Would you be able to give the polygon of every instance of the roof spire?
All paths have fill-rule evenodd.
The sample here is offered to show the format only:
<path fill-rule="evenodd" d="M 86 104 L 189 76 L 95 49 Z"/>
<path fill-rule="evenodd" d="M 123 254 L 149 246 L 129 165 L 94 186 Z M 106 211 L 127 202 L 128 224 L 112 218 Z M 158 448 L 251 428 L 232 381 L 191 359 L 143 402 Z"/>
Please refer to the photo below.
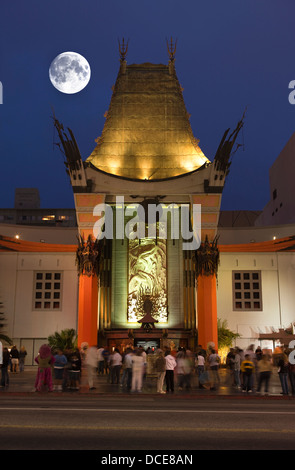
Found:
<path fill-rule="evenodd" d="M 123 37 L 122 41 L 122 45 L 119 40 L 118 38 L 119 47 L 119 51 L 120 57 L 121 62 L 125 61 L 128 49 L 129 39 L 128 40 L 126 44 L 125 41 L 124 37 Z"/>
<path fill-rule="evenodd" d="M 170 59 L 171 62 L 174 62 L 175 58 L 176 49 L 177 43 L 177 39 L 174 44 L 173 42 L 173 38 L 171 36 L 170 41 L 170 45 L 167 38 L 166 39 L 168 52 Z"/>

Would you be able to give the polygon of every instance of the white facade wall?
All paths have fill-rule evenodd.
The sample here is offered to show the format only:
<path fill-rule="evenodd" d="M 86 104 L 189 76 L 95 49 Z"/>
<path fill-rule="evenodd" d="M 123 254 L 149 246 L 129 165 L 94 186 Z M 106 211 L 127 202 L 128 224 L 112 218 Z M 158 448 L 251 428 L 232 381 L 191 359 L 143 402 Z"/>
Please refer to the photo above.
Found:
<path fill-rule="evenodd" d="M 28 361 L 33 363 L 33 357 L 40 345 L 47 339 L 49 335 L 67 328 L 73 328 L 77 330 L 78 306 L 78 277 L 75 262 L 75 253 L 16 253 L 0 252 L 0 298 L 4 305 L 5 316 L 8 321 L 8 326 L 6 332 L 18 346 L 25 345 L 29 353 Z M 281 327 L 288 328 L 295 320 L 295 253 L 288 252 L 276 253 L 221 253 L 220 265 L 218 274 L 217 299 L 218 318 L 226 320 L 229 328 L 242 336 L 235 343 L 242 348 L 246 348 L 250 343 L 260 344 L 258 339 L 259 333 L 266 333 Z M 235 311 L 233 305 L 233 288 L 232 271 L 261 271 L 262 299 L 262 311 Z M 45 310 L 41 311 L 33 309 L 34 275 L 35 271 L 62 271 L 63 275 L 62 302 L 61 310 Z M 270 342 L 263 347 L 272 347 Z"/>
<path fill-rule="evenodd" d="M 0 296 L 8 325 L 5 332 L 19 348 L 23 344 L 27 347 L 30 357 L 37 352 L 35 343 L 41 344 L 52 334 L 68 328 L 77 329 L 78 307 L 78 280 L 77 269 L 75 265 L 75 253 L 5 253 L 0 253 Z M 57 271 L 62 272 L 62 289 L 61 310 L 34 310 L 34 275 L 35 271 Z"/>
<path fill-rule="evenodd" d="M 249 344 L 259 344 L 258 337 L 260 333 L 268 333 L 279 328 L 288 328 L 295 320 L 295 253 L 287 252 L 281 253 L 221 253 L 221 259 L 218 276 L 217 301 L 218 318 L 227 321 L 229 329 L 240 334 L 240 338 L 236 340 L 236 344 L 242 348 L 249 346 Z M 238 311 L 234 310 L 233 301 L 233 287 L 232 272 L 240 270 L 253 271 L 261 270 L 262 298 L 262 311 Z"/>

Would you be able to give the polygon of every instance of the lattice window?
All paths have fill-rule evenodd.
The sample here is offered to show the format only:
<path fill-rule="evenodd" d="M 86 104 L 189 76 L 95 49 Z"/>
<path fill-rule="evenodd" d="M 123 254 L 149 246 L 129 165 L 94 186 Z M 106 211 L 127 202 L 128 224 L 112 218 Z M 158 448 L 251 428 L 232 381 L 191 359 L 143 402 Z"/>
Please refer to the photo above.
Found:
<path fill-rule="evenodd" d="M 33 304 L 33 310 L 61 310 L 62 292 L 62 272 L 50 271 L 38 271 L 34 273 L 34 281 Z"/>
<path fill-rule="evenodd" d="M 240 310 L 247 311 L 251 310 L 258 311 L 262 311 L 262 300 L 261 277 L 261 271 L 233 271 L 233 309 L 236 311 Z"/>

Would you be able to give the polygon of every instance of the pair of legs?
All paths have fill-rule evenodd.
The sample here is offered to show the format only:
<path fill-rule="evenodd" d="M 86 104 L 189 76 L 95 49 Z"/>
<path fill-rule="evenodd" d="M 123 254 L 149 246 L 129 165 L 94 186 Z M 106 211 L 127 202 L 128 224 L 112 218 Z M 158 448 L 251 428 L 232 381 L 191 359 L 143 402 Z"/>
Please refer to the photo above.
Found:
<path fill-rule="evenodd" d="M 87 365 L 87 373 L 88 383 L 89 389 L 93 389 L 94 387 L 94 379 L 96 372 L 96 367 L 90 366 L 92 365 Z"/>
<path fill-rule="evenodd" d="M 54 368 L 54 388 L 55 390 L 62 391 L 63 387 L 64 375 L 64 369 L 62 368 Z"/>
<path fill-rule="evenodd" d="M 244 373 L 243 376 L 243 391 L 252 391 L 253 385 L 253 374 L 249 375 L 248 375 Z"/>
<path fill-rule="evenodd" d="M 9 385 L 9 379 L 8 366 L 2 366 L 1 371 L 1 386 L 4 387 L 8 387 Z"/>
<path fill-rule="evenodd" d="M 289 392 L 288 387 L 288 374 L 286 373 L 279 373 L 279 376 L 282 388 L 282 392 L 284 395 L 288 395 Z"/>
<path fill-rule="evenodd" d="M 114 384 L 114 383 L 119 384 L 120 382 L 120 376 L 121 366 L 119 365 L 115 366 L 114 365 L 111 369 L 111 383 Z"/>
<path fill-rule="evenodd" d="M 11 369 L 12 373 L 17 373 L 18 369 L 19 360 L 15 358 L 12 358 L 11 361 Z"/>
<path fill-rule="evenodd" d="M 264 392 L 267 393 L 268 393 L 269 380 L 270 380 L 271 373 L 267 371 L 263 372 L 262 372 L 259 374 L 257 392 L 259 393 L 261 390 L 263 383 L 264 385 Z"/>
<path fill-rule="evenodd" d="M 137 370 L 133 370 L 132 373 L 132 385 L 131 390 L 134 392 L 138 391 L 140 392 L 142 388 L 143 376 L 143 374 L 142 370 L 138 371 Z"/>
<path fill-rule="evenodd" d="M 172 370 L 166 370 L 166 376 L 165 374 L 166 384 L 166 391 L 169 392 L 174 392 L 174 371 Z"/>
<path fill-rule="evenodd" d="M 157 392 L 160 393 L 164 393 L 163 388 L 165 376 L 165 372 L 158 372 L 157 383 Z"/>

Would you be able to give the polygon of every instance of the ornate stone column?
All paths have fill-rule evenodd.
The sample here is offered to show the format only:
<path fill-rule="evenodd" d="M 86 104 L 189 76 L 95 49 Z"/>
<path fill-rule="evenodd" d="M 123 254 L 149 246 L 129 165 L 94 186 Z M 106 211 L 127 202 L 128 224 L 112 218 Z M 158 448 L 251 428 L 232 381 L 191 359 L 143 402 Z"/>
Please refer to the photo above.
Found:
<path fill-rule="evenodd" d="M 199 249 L 195 251 L 195 266 L 197 290 L 197 294 L 198 344 L 202 345 L 205 350 L 207 347 L 208 343 L 214 343 L 216 350 L 218 346 L 217 309 L 217 274 L 219 262 L 219 252 L 216 238 L 210 243 L 207 236 Z"/>
<path fill-rule="evenodd" d="M 103 255 L 102 250 L 102 242 L 95 240 L 89 235 L 87 240 L 85 242 L 82 237 L 80 237 L 76 255 L 76 263 L 78 268 L 79 280 L 79 292 L 78 315 L 78 346 L 85 342 L 89 344 L 89 346 L 97 344 L 98 316 L 98 302 L 99 280 L 100 267 Z"/>

